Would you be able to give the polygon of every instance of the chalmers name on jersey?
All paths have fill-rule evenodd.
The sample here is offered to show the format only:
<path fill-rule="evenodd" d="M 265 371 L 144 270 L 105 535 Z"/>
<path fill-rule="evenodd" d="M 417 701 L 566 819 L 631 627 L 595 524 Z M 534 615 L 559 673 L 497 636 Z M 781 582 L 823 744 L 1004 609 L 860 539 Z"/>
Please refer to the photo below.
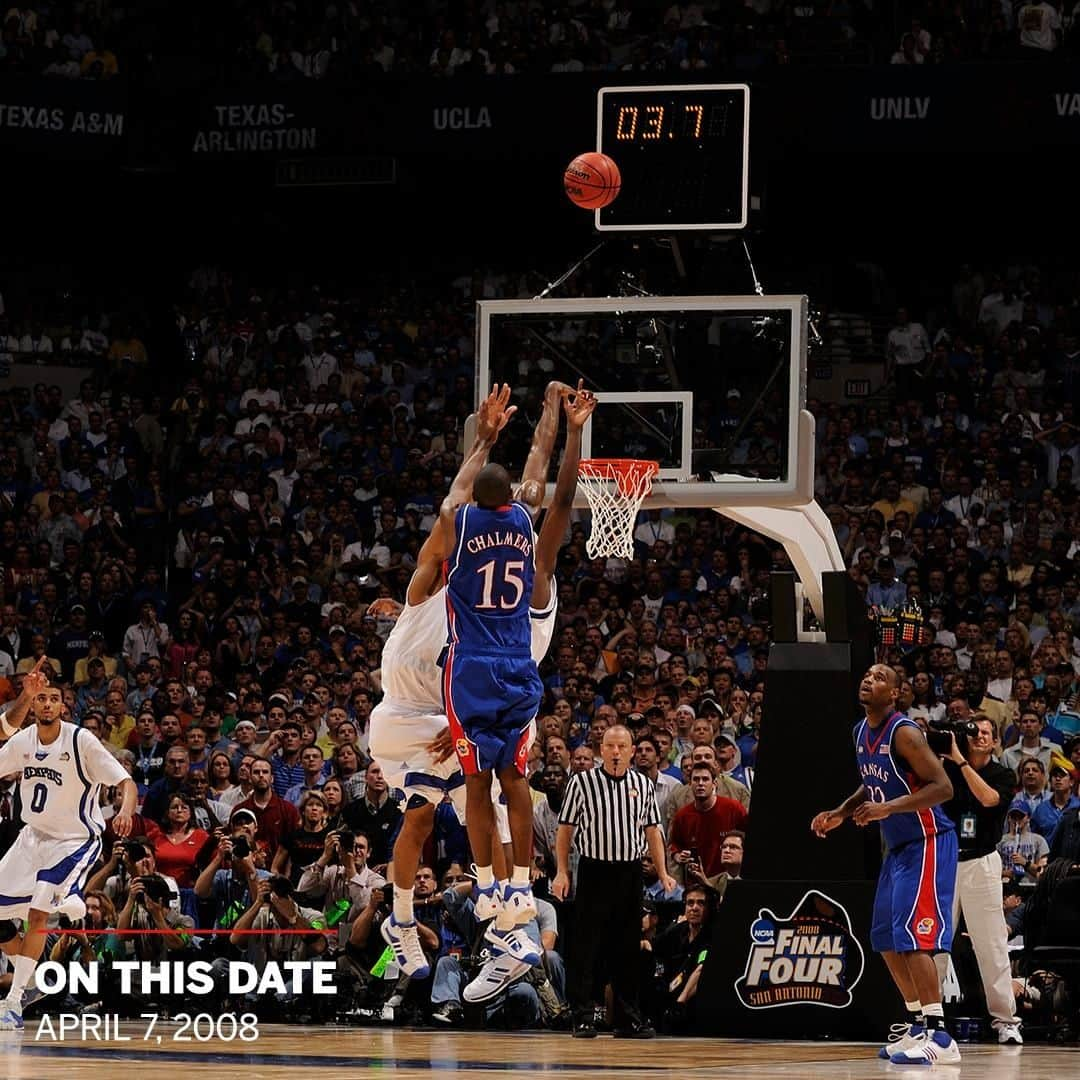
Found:
<path fill-rule="evenodd" d="M 507 656 L 529 656 L 531 649 L 529 606 L 533 586 L 535 536 L 530 515 L 523 505 L 517 502 L 497 509 L 485 509 L 468 504 L 459 508 L 455 516 L 455 550 L 446 567 L 446 599 L 449 641 L 456 646 L 458 653 L 497 653 Z"/>
<path fill-rule="evenodd" d="M 854 727 L 854 735 L 858 766 L 869 801 L 883 803 L 914 793 L 924 784 L 893 746 L 896 731 L 906 725 L 921 731 L 916 723 L 902 713 L 894 712 L 879 728 L 872 728 L 865 718 Z M 909 842 L 952 831 L 954 827 L 940 805 L 916 811 L 891 815 L 880 822 L 882 834 L 889 849 L 893 850 Z"/>
<path fill-rule="evenodd" d="M 100 806 L 101 786 L 115 786 L 130 778 L 123 766 L 91 732 L 62 721 L 60 735 L 49 745 L 39 743 L 36 724 L 21 730 L 0 748 L 0 776 L 21 772 L 20 795 L 23 821 L 40 833 L 57 840 L 73 840 L 99 837 L 106 827 Z"/>

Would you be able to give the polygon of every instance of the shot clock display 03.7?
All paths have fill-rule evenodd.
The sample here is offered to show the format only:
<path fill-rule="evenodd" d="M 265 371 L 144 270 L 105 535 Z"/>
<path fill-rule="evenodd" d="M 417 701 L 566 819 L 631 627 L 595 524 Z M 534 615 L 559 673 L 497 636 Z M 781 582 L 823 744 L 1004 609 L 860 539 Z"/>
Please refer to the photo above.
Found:
<path fill-rule="evenodd" d="M 614 202 L 596 212 L 596 226 L 599 231 L 740 229 L 747 224 L 749 120 L 749 87 L 740 84 L 696 86 L 604 87 L 598 93 L 598 149 L 615 160 L 622 175 L 622 191 Z"/>

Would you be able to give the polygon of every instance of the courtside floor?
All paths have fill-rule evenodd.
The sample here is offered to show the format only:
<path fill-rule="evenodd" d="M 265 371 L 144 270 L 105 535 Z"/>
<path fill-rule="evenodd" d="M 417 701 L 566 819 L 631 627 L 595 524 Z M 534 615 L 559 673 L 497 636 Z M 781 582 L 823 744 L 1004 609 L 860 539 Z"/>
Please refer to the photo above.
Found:
<path fill-rule="evenodd" d="M 16 1080 L 106 1080 L 168 1080 L 215 1077 L 224 1080 L 295 1080 L 323 1077 L 358 1077 L 392 1073 L 396 1080 L 446 1080 L 453 1075 L 490 1080 L 536 1071 L 564 1080 L 591 1080 L 608 1075 L 624 1080 L 730 1077 L 747 1074 L 755 1080 L 877 1080 L 884 1077 L 926 1075 L 927 1069 L 899 1069 L 875 1058 L 875 1047 L 866 1044 L 667 1039 L 639 1042 L 612 1039 L 576 1040 L 565 1034 L 489 1033 L 263 1025 L 255 1043 L 214 1041 L 203 1043 L 173 1041 L 176 1024 L 159 1024 L 149 1042 L 143 1042 L 143 1026 L 124 1022 L 118 1032 L 133 1040 L 85 1041 L 72 1037 L 59 1044 L 38 1039 L 36 1020 L 22 1032 L 0 1032 L 0 1076 Z M 979 1045 L 962 1047 L 963 1065 L 935 1068 L 931 1074 L 966 1080 L 1061 1080 L 1078 1075 L 1079 1049 L 1033 1045 L 1019 1048 Z"/>

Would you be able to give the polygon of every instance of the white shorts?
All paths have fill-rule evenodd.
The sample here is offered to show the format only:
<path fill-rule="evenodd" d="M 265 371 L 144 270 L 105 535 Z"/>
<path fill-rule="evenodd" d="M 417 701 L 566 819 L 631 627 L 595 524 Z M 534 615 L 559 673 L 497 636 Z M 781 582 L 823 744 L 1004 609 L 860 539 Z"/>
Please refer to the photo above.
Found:
<path fill-rule="evenodd" d="M 492 798 L 494 813 L 495 825 L 499 840 L 503 846 L 511 843 L 511 837 L 509 825 L 507 804 L 502 793 L 501 785 L 497 777 L 492 778 Z"/>
<path fill-rule="evenodd" d="M 14 843 L 0 862 L 0 918 L 24 919 L 31 908 L 78 919 L 85 915 L 83 892 L 88 878 L 102 848 L 99 837 L 61 840 L 50 837 L 27 825 L 20 832 Z"/>
<path fill-rule="evenodd" d="M 465 801 L 465 779 L 455 755 L 440 763 L 436 762 L 427 747 L 449 727 L 446 715 L 431 712 L 422 706 L 385 698 L 373 710 L 369 718 L 370 754 L 379 765 L 389 786 L 404 791 L 407 800 L 415 794 L 436 806 L 448 795 L 460 820 L 464 821 Z"/>

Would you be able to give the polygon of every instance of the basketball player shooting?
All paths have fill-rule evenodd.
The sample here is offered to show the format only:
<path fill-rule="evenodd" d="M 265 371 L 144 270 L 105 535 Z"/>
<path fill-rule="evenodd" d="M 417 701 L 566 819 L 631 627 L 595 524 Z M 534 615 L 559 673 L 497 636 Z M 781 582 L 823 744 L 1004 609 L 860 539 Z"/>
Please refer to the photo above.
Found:
<path fill-rule="evenodd" d="M 596 408 L 596 398 L 579 383 L 577 390 L 563 395 L 563 406 L 567 420 L 566 444 L 551 504 L 547 509 L 535 548 L 535 572 L 530 610 L 532 659 L 539 665 L 548 651 L 556 623 L 557 597 L 555 570 L 559 551 L 567 529 L 576 491 L 583 426 Z M 517 914 L 511 906 L 504 904 L 486 930 L 483 938 L 491 947 L 491 955 L 463 991 L 463 999 L 474 1004 L 491 1000 L 540 961 L 540 953 L 522 930 L 514 930 Z M 532 742 L 535 735 L 534 725 L 530 725 L 528 741 Z M 477 912 L 491 910 L 482 906 L 478 895 Z M 547 462 L 544 458 L 542 476 L 547 473 Z M 500 889 L 505 893 L 507 885 L 503 882 Z M 495 801 L 496 815 L 501 807 Z"/>
<path fill-rule="evenodd" d="M 455 755 L 444 711 L 438 658 L 446 646 L 447 628 L 442 573 L 449 550 L 441 516 L 421 549 L 403 608 L 390 600 L 377 600 L 369 609 L 373 614 L 390 613 L 398 616 L 383 653 L 384 698 L 373 711 L 370 723 L 370 750 L 392 786 L 404 789 L 407 801 L 403 823 L 394 847 L 391 870 L 395 886 L 392 915 L 382 925 L 383 938 L 391 945 L 403 972 L 421 979 L 429 973 L 429 965 L 420 946 L 413 911 L 413 884 L 422 848 L 433 826 L 435 806 L 448 794 L 460 816 L 464 817 L 464 780 Z M 500 432 L 517 409 L 509 405 L 510 387 L 495 388 L 479 408 L 476 438 L 452 484 L 448 499 L 457 505 L 468 499 L 477 476 Z M 531 499 L 542 499 L 546 475 L 558 428 L 559 401 L 570 388 L 554 382 L 548 388 L 523 477 L 523 493 Z M 542 645 L 544 653 L 550 640 L 550 630 Z"/>
<path fill-rule="evenodd" d="M 136 803 L 137 787 L 123 767 L 93 734 L 61 720 L 63 706 L 61 689 L 51 686 L 41 670 L 44 657 L 26 677 L 20 698 L 0 720 L 7 741 L 0 749 L 0 776 L 21 771 L 20 794 L 24 827 L 0 864 L 0 919 L 27 921 L 22 937 L 15 928 L 0 946 L 13 960 L 14 973 L 8 996 L 0 1005 L 0 1030 L 21 1030 L 23 996 L 41 956 L 46 940 L 46 922 L 51 913 L 81 920 L 86 911 L 82 896 L 89 873 L 99 856 L 105 823 L 100 808 L 100 789 L 105 786 L 121 788 L 122 806 L 111 821 L 118 837 L 128 836 Z M 14 725 L 32 712 L 34 725 L 21 730 Z"/>
<path fill-rule="evenodd" d="M 529 878 L 532 844 L 532 804 L 525 776 L 526 759 L 542 694 L 542 685 L 531 650 L 531 605 L 536 567 L 535 535 L 531 521 L 542 497 L 542 478 L 535 481 L 535 496 L 522 485 L 525 502 L 512 500 L 510 475 L 501 466 L 489 464 L 478 473 L 470 501 L 458 506 L 448 499 L 442 510 L 445 530 L 452 539 L 453 555 L 447 562 L 446 587 L 448 646 L 442 658 L 444 702 L 455 749 L 466 779 L 466 825 L 477 868 L 475 914 L 481 922 L 497 916 L 496 933 L 506 934 L 537 916 Z M 492 868 L 492 830 L 494 818 L 491 796 L 493 775 L 498 777 L 507 806 L 513 854 L 511 880 L 500 890 Z"/>
<path fill-rule="evenodd" d="M 890 1045 L 882 1048 L 878 1055 L 900 1065 L 954 1064 L 960 1061 L 960 1052 L 945 1027 L 934 953 L 949 951 L 952 939 L 952 896 L 957 872 L 958 846 L 953 824 L 940 807 L 952 796 L 952 784 L 918 725 L 896 709 L 901 683 L 892 667 L 875 663 L 860 683 L 859 700 L 866 716 L 853 730 L 862 785 L 838 808 L 816 814 L 810 828 L 820 838 L 850 818 L 860 827 L 879 820 L 887 851 L 881 870 L 873 910 L 871 945 L 882 956 L 909 1012 L 908 1022 Z"/>

